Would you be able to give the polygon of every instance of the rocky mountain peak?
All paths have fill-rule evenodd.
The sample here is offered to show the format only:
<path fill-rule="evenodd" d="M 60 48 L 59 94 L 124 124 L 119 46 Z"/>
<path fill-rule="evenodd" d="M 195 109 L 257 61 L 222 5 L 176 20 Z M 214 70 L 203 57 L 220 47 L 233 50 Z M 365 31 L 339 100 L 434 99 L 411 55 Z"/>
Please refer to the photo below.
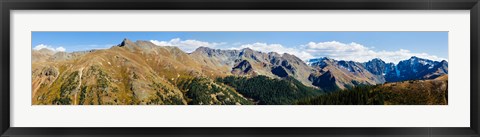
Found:
<path fill-rule="evenodd" d="M 248 55 L 246 56 L 250 55 L 253 55 L 255 51 L 250 48 L 244 48 L 243 50 L 242 48 L 240 54 L 243 55 Z"/>
<path fill-rule="evenodd" d="M 214 50 L 208 47 L 200 46 L 202 47 L 198 47 L 194 52 L 204 52 L 204 53 Z"/>
<path fill-rule="evenodd" d="M 128 39 L 127 38 L 123 38 L 125 39 L 118 45 L 116 46 L 121 47 L 122 47 L 126 48 L 131 51 L 134 51 L 135 49 L 135 43 L 134 43 Z"/>
<path fill-rule="evenodd" d="M 322 58 L 317 58 L 308 60 L 307 63 L 308 65 L 313 66 L 319 66 L 323 68 L 324 67 L 328 64 L 326 63 L 331 63 L 335 62 L 335 60 L 328 57 L 320 57 Z"/>
<path fill-rule="evenodd" d="M 121 43 L 117 45 L 119 47 L 126 48 L 130 51 L 139 51 L 147 53 L 151 52 L 158 46 L 153 43 L 149 41 L 146 41 L 138 40 L 134 42 L 133 42 L 127 38 L 125 38 Z"/>
<path fill-rule="evenodd" d="M 213 49 L 208 47 L 204 47 L 202 46 L 198 48 L 193 52 L 191 53 L 203 54 L 207 54 L 205 55 L 211 56 L 220 52 L 220 50 Z"/>
<path fill-rule="evenodd" d="M 301 64 L 305 63 L 299 58 L 294 55 L 286 53 L 285 52 L 282 56 L 282 58 L 287 59 L 285 60 L 296 61 L 294 62 L 298 64 L 303 63 Z"/>
<path fill-rule="evenodd" d="M 117 46 L 122 47 L 129 45 L 132 45 L 133 43 L 133 42 L 126 38 L 124 38 L 122 42 L 120 42 L 122 43 Z"/>
<path fill-rule="evenodd" d="M 278 57 L 282 57 L 283 56 L 275 52 L 269 52 L 268 55 L 270 58 Z"/>
<path fill-rule="evenodd" d="M 371 62 L 382 63 L 384 64 L 385 62 L 379 58 L 375 58 L 367 62 Z"/>

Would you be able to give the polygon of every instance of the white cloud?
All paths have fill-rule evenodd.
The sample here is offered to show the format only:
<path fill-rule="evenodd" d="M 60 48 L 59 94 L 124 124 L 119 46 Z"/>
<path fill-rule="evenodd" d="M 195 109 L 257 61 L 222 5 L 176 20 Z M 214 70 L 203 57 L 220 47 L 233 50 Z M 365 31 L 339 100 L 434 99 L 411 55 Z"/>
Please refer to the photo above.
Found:
<path fill-rule="evenodd" d="M 328 57 L 340 60 L 345 60 L 361 62 L 365 62 L 378 57 L 386 62 L 398 63 L 399 61 L 408 59 L 413 56 L 437 61 L 446 60 L 447 59 L 425 53 L 415 53 L 408 50 L 402 49 L 395 51 L 378 51 L 373 47 L 368 47 L 355 42 L 349 43 L 343 43 L 335 41 L 323 42 L 310 42 L 306 44 L 293 47 L 286 47 L 280 44 L 274 44 L 257 42 L 248 44 L 234 43 L 230 45 L 224 45 L 227 43 L 216 43 L 193 40 L 182 40 L 177 38 L 166 41 L 151 40 L 149 41 L 159 46 L 176 46 L 186 52 L 191 52 L 200 47 L 206 47 L 220 49 L 233 49 L 240 50 L 238 49 L 248 48 L 266 53 L 271 52 L 276 52 L 280 54 L 286 53 L 294 55 L 303 60 L 322 57 Z"/>
<path fill-rule="evenodd" d="M 360 62 L 365 62 L 370 60 L 374 58 L 380 58 L 386 62 L 390 62 L 397 63 L 402 60 L 408 59 L 413 56 L 416 56 L 422 58 L 439 61 L 442 60 L 446 60 L 446 59 L 424 53 L 415 53 L 408 51 L 410 50 L 401 49 L 397 51 L 374 51 L 373 48 L 370 48 L 357 43 L 351 43 L 347 44 L 335 41 L 328 42 L 321 42 L 317 43 L 313 42 L 309 42 L 308 44 L 301 46 L 305 51 L 315 57 L 330 57 L 339 60 L 350 60 Z"/>
<path fill-rule="evenodd" d="M 181 49 L 186 52 L 192 52 L 199 47 L 205 47 L 214 48 L 217 46 L 222 45 L 227 43 L 213 43 L 201 41 L 195 40 L 182 40 L 179 38 L 174 38 L 176 39 L 172 39 L 169 41 L 165 41 L 151 40 L 149 41 L 155 44 L 155 45 L 162 46 L 175 46 Z"/>
<path fill-rule="evenodd" d="M 231 44 L 235 46 L 242 45 L 242 43 L 240 42 L 234 42 L 236 43 Z"/>
<path fill-rule="evenodd" d="M 32 49 L 37 50 L 46 49 L 56 52 L 65 52 L 66 50 L 65 48 L 60 46 L 60 47 L 55 48 L 52 46 L 47 45 L 43 44 L 41 44 L 36 46 Z"/>
<path fill-rule="evenodd" d="M 255 43 L 242 45 L 241 46 L 237 48 L 232 48 L 234 49 L 238 49 L 249 48 L 254 50 L 268 53 L 269 52 L 275 52 L 281 54 L 286 53 L 294 55 L 298 57 L 303 60 L 305 59 L 314 58 L 309 53 L 302 51 L 300 50 L 302 49 L 294 48 L 289 48 L 285 47 L 280 44 L 274 44 L 260 43 L 259 42 Z"/>
<path fill-rule="evenodd" d="M 66 49 L 62 47 L 58 47 L 54 49 L 56 50 L 55 51 L 65 52 L 66 50 Z"/>

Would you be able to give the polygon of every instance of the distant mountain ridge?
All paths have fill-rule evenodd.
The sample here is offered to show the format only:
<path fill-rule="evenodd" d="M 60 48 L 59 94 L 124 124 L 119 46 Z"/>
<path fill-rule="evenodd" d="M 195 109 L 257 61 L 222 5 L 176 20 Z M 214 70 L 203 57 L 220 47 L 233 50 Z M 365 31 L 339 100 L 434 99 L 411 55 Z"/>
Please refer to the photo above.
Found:
<path fill-rule="evenodd" d="M 448 74 L 448 62 L 444 60 L 442 61 L 435 61 L 419 58 L 414 56 L 409 59 L 401 61 L 396 65 L 392 63 L 387 63 L 380 59 L 376 58 L 371 60 L 367 62 L 362 63 L 350 61 L 339 61 L 325 57 L 323 58 L 312 59 L 307 62 L 313 67 L 317 67 L 320 72 L 331 73 L 336 73 L 334 74 L 326 74 L 333 77 L 337 81 L 336 85 L 343 89 L 346 85 L 347 86 L 362 84 L 379 84 L 387 82 L 395 82 L 409 80 L 417 80 L 434 79 L 440 76 Z M 349 78 L 345 80 L 339 77 L 343 75 L 347 75 L 346 77 L 353 74 L 353 78 Z M 331 81 L 332 77 L 330 80 L 321 80 L 324 81 Z M 335 72 L 339 71 L 343 73 Z"/>
<path fill-rule="evenodd" d="M 208 89 L 214 89 L 219 92 L 202 95 L 202 99 L 212 100 L 208 102 L 195 102 L 201 104 L 248 104 L 248 99 L 225 85 L 219 84 L 214 82 L 216 78 L 223 78 L 228 76 L 253 77 L 261 75 L 276 79 L 294 79 L 306 86 L 328 91 L 350 88 L 360 85 L 373 85 L 396 81 L 434 79 L 448 74 L 448 61 L 435 61 L 414 57 L 401 61 L 397 64 L 387 63 L 380 59 L 373 59 L 367 62 L 360 62 L 337 60 L 326 57 L 303 61 L 299 58 L 288 53 L 280 54 L 274 52 L 264 53 L 247 48 L 238 50 L 224 50 L 200 47 L 191 53 L 186 53 L 177 47 L 158 46 L 148 41 L 139 41 L 133 42 L 125 38 L 121 43 L 108 49 L 83 51 L 70 53 L 62 52 L 52 52 L 47 49 L 37 50 L 32 50 L 32 96 L 33 100 L 42 100 L 47 102 L 35 102 L 36 104 L 49 103 L 53 102 L 59 104 L 69 103 L 74 104 L 188 104 L 192 94 L 200 94 L 194 91 L 198 83 L 206 84 Z"/>
<path fill-rule="evenodd" d="M 298 80 L 304 84 L 308 86 L 314 86 L 308 81 L 308 77 L 312 70 L 307 64 L 297 57 L 286 53 L 284 54 L 279 54 L 274 52 L 266 53 L 255 51 L 251 49 L 247 48 L 239 50 L 225 50 L 213 49 L 205 47 L 201 47 L 189 54 L 193 57 L 193 59 L 199 62 L 204 63 L 214 68 L 218 68 L 218 72 L 226 73 L 232 75 L 250 76 L 263 75 L 274 78 L 279 78 L 292 77 Z"/>

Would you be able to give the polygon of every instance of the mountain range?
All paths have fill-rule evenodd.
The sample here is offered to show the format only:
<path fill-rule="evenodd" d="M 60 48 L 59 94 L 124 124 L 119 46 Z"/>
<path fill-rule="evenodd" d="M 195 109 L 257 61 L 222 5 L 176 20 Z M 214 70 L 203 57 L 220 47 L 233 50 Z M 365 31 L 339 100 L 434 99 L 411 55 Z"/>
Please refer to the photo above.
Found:
<path fill-rule="evenodd" d="M 326 57 L 313 59 L 306 61 L 288 53 L 280 54 L 274 52 L 264 53 L 247 48 L 238 50 L 224 50 L 201 47 L 190 53 L 185 52 L 176 47 L 158 46 L 148 41 L 139 41 L 133 42 L 125 38 L 121 43 L 108 49 L 65 53 L 67 52 L 54 52 L 47 49 L 32 50 L 32 104 L 249 104 L 256 99 L 241 93 L 233 86 L 226 83 L 219 83 L 216 79 L 232 76 L 250 78 L 262 76 L 272 79 L 299 81 L 292 89 L 298 89 L 301 85 L 326 92 L 342 89 L 347 89 L 362 85 L 373 85 L 411 80 L 424 80 L 433 79 L 448 74 L 448 61 L 435 61 L 414 57 L 401 61 L 397 64 L 384 62 L 380 59 L 374 59 L 367 62 L 360 62 L 337 60 Z M 213 92 L 201 92 L 202 88 Z"/>
<path fill-rule="evenodd" d="M 361 84 L 371 84 L 369 85 L 379 84 L 387 82 L 395 82 L 409 80 L 415 80 L 434 79 L 443 75 L 448 74 L 448 62 L 444 60 L 442 62 L 419 58 L 414 56 L 409 59 L 401 61 L 396 65 L 392 63 L 387 63 L 377 58 L 370 60 L 370 61 L 361 63 L 352 61 L 345 61 L 341 60 L 339 61 L 326 57 L 317 59 L 312 59 L 306 62 L 312 66 L 316 72 L 311 74 L 309 78 L 313 83 L 313 85 L 320 87 L 327 87 L 330 89 L 335 88 L 339 88 L 343 89 L 347 87 L 355 86 Z"/>

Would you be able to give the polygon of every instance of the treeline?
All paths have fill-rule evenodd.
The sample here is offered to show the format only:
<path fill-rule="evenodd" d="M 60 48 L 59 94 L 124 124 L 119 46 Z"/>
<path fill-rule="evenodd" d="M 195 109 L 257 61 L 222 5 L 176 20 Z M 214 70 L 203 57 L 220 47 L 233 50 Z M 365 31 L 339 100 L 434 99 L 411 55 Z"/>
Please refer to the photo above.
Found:
<path fill-rule="evenodd" d="M 448 81 L 436 80 L 412 80 L 408 81 L 384 84 L 378 85 L 363 85 L 344 90 L 340 90 L 305 99 L 301 99 L 295 104 L 302 105 L 444 105 L 448 104 Z"/>
<path fill-rule="evenodd" d="M 178 81 L 177 86 L 184 93 L 186 98 L 189 105 L 250 105 L 254 103 L 246 99 L 247 98 L 242 97 L 233 89 L 227 86 L 215 83 L 214 81 L 206 78 L 196 78 L 192 77 L 190 78 L 182 78 Z"/>
<path fill-rule="evenodd" d="M 217 82 L 225 84 L 234 88 L 245 97 L 250 98 L 256 101 L 260 105 L 292 105 L 296 103 L 299 99 L 308 98 L 314 96 L 320 95 L 322 93 L 318 90 L 304 85 L 302 83 L 293 78 L 279 79 L 275 79 L 260 75 L 255 77 L 250 78 L 230 76 L 223 78 L 217 78 Z"/>
<path fill-rule="evenodd" d="M 381 92 L 375 90 L 379 86 L 371 86 L 363 85 L 361 86 L 357 86 L 353 88 L 346 90 L 341 90 L 323 94 L 318 96 L 306 99 L 302 99 L 297 102 L 296 104 L 301 105 L 383 105 L 385 97 L 384 96 Z"/>

